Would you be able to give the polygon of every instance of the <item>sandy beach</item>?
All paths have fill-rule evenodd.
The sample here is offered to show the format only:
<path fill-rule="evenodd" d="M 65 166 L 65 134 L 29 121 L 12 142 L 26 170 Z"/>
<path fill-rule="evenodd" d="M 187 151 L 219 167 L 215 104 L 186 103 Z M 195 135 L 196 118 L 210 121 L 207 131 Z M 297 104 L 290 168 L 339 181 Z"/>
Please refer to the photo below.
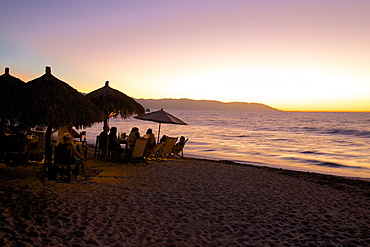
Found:
<path fill-rule="evenodd" d="M 41 173 L 41 165 L 35 164 L 27 166 L 10 167 L 0 164 L 1 179 L 0 204 L 0 246 L 6 246 L 370 246 L 370 182 L 331 176 L 236 164 L 231 162 L 194 159 L 181 159 L 135 164 L 122 164 L 106 162 L 90 159 L 88 165 L 91 176 L 89 180 L 73 179 L 71 183 L 48 181 Z"/>

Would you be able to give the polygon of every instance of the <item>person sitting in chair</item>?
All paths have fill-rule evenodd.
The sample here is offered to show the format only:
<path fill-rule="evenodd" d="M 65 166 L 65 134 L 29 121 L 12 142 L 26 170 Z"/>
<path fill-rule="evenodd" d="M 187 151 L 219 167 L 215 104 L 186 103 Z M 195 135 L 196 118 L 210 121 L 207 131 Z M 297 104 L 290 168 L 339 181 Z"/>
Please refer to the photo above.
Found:
<path fill-rule="evenodd" d="M 165 143 L 167 139 L 167 136 L 165 135 L 163 135 L 160 140 L 160 143 L 164 142 Z"/>
<path fill-rule="evenodd" d="M 185 143 L 185 137 L 183 136 L 181 136 L 178 143 L 175 144 L 174 150 L 174 154 L 179 154 L 183 148 L 183 147 Z"/>
<path fill-rule="evenodd" d="M 70 133 L 66 133 L 63 135 L 63 139 L 62 142 L 58 144 L 58 149 L 63 150 L 70 150 L 72 151 L 73 157 L 72 164 L 80 165 L 81 163 L 82 172 L 84 177 L 87 177 L 87 171 L 86 162 L 84 158 L 76 149 L 72 143 L 73 137 Z"/>
<path fill-rule="evenodd" d="M 146 133 L 147 134 L 142 137 L 149 140 L 148 141 L 146 147 L 147 151 L 151 150 L 156 144 L 155 136 L 154 135 L 152 131 L 153 130 L 149 128 Z"/>
<path fill-rule="evenodd" d="M 135 127 L 133 127 L 129 135 L 128 140 L 128 149 L 129 147 L 132 151 L 133 150 L 135 143 L 136 139 L 140 139 L 140 137 L 139 128 Z"/>
<path fill-rule="evenodd" d="M 111 127 L 110 132 L 108 136 L 109 143 L 108 148 L 109 151 L 117 151 L 119 155 L 118 159 L 120 159 L 122 154 L 124 153 L 124 149 L 122 148 L 121 147 L 119 141 L 117 137 L 117 128 L 115 127 Z"/>

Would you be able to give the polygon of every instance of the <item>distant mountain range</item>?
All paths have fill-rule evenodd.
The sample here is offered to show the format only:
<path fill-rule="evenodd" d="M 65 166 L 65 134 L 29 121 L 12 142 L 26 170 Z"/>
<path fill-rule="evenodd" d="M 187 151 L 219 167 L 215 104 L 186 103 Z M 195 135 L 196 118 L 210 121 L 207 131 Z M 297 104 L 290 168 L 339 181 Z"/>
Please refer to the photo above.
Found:
<path fill-rule="evenodd" d="M 153 111 L 158 110 L 162 108 L 166 110 L 166 109 L 187 110 L 210 110 L 233 111 L 281 111 L 279 110 L 263 104 L 257 103 L 234 102 L 226 103 L 218 101 L 208 100 L 203 100 L 181 99 L 173 99 L 167 98 L 165 99 L 134 99 L 139 103 L 145 108 L 147 108 Z"/>

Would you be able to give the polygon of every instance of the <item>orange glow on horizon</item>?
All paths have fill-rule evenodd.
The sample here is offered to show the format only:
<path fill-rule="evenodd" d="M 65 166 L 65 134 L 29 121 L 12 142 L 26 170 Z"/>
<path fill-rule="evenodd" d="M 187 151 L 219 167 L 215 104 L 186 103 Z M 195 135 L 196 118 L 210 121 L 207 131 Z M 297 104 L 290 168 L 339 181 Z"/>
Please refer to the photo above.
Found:
<path fill-rule="evenodd" d="M 44 66 L 51 66 L 53 75 L 81 92 L 88 93 L 104 86 L 105 81 L 110 81 L 110 86 L 134 98 L 183 98 L 217 100 L 223 102 L 256 102 L 287 111 L 370 111 L 370 72 L 369 68 L 370 48 L 370 34 L 367 30 L 370 25 L 369 1 L 308 1 L 244 1 L 240 0 L 226 1 L 215 0 L 195 1 L 168 1 L 157 3 L 145 0 L 139 2 L 113 1 L 109 2 L 94 1 L 84 4 L 73 1 L 44 4 L 34 2 L 31 6 L 8 0 L 1 4 L 3 12 L 0 18 L 3 27 L 2 31 L 0 68 L 10 67 L 10 74 L 27 82 L 44 74 Z M 98 11 L 102 18 L 96 17 Z"/>

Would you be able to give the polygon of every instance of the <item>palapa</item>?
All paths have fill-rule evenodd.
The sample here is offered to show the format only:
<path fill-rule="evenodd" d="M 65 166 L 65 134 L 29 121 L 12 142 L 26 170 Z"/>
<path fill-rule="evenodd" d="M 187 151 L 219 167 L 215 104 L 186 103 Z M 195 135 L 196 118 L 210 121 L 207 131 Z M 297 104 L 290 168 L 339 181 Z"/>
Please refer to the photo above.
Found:
<path fill-rule="evenodd" d="M 9 105 L 7 101 L 12 99 L 12 95 L 15 93 L 19 92 L 21 88 L 25 86 L 25 82 L 20 79 L 13 76 L 9 74 L 9 68 L 6 67 L 5 70 L 4 74 L 0 76 L 0 116 L 2 120 L 4 116 L 9 109 Z"/>
<path fill-rule="evenodd" d="M 25 83 L 25 82 L 18 78 L 11 75 L 10 74 L 9 69 L 10 68 L 6 67 L 3 75 L 0 76 L 0 97 L 4 96 L 6 94 L 11 91 L 19 89 L 26 84 Z"/>
<path fill-rule="evenodd" d="M 4 125 L 6 120 L 5 115 L 5 109 L 6 111 L 8 106 L 7 102 L 8 96 L 20 91 L 19 90 L 25 85 L 25 82 L 20 79 L 13 76 L 9 74 L 9 68 L 6 67 L 5 70 L 4 74 L 0 76 L 0 133 L 4 133 Z M 0 159 L 2 159 L 4 152 L 4 135 L 0 135 Z"/>
<path fill-rule="evenodd" d="M 8 110 L 5 116 L 14 118 L 19 121 L 21 125 L 33 126 L 38 125 L 43 125 L 48 127 L 46 133 L 46 163 L 50 166 L 51 158 L 51 136 L 52 128 L 57 128 L 66 125 L 72 125 L 78 127 L 83 127 L 90 126 L 94 123 L 103 121 L 103 114 L 99 108 L 91 101 L 68 84 L 51 75 L 51 67 L 46 67 L 45 74 L 40 77 L 30 81 L 25 85 L 24 90 L 11 101 L 9 100 Z"/>
<path fill-rule="evenodd" d="M 132 98 L 123 93 L 118 90 L 114 89 L 109 86 L 109 81 L 106 81 L 105 86 L 89 93 L 85 96 L 93 102 L 103 111 L 104 115 L 104 129 L 103 127 L 105 137 L 107 137 L 108 125 L 108 120 L 112 117 L 116 118 L 120 115 L 123 120 L 136 114 L 142 116 L 145 112 L 144 107 Z M 105 150 L 105 147 L 102 148 Z M 105 144 L 105 142 L 102 143 Z"/>
<path fill-rule="evenodd" d="M 141 115 L 145 113 L 144 107 L 132 98 L 121 92 L 117 90 L 110 87 L 109 85 L 109 81 L 106 81 L 105 86 L 89 93 L 85 96 L 88 98 L 98 106 L 104 113 L 105 119 L 109 119 L 111 117 L 117 117 L 119 114 L 123 120 L 136 114 Z"/>
<path fill-rule="evenodd" d="M 38 78 L 32 80 L 26 83 L 24 89 L 13 101 L 7 108 L 8 108 L 7 116 L 11 116 L 17 119 L 22 125 L 26 124 L 29 126 L 42 125 L 54 127 L 58 127 L 66 125 L 72 125 L 78 127 L 77 128 L 91 126 L 94 122 L 99 122 L 103 120 L 103 115 L 100 109 L 96 107 L 96 105 L 68 84 L 60 80 L 51 74 L 51 68 L 46 66 L 45 74 Z"/>

